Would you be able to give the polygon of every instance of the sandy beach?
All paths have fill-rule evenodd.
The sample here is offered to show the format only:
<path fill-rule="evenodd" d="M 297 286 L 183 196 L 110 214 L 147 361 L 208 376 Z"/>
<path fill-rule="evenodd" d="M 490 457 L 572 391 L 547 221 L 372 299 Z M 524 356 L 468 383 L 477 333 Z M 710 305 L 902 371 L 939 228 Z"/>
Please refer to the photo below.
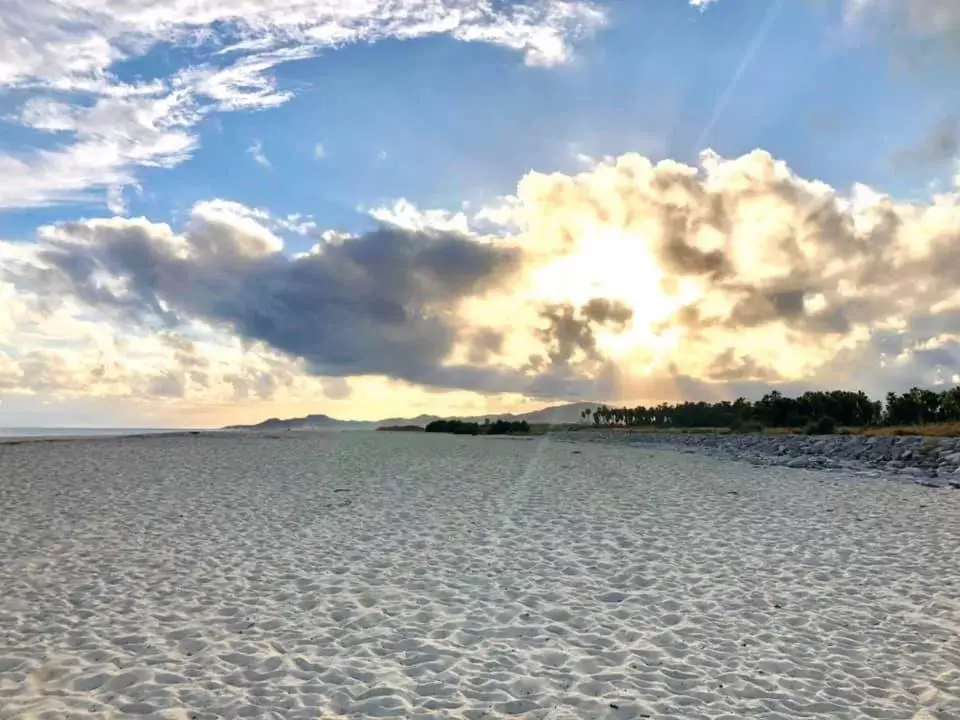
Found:
<path fill-rule="evenodd" d="M 960 717 L 960 493 L 784 467 L 755 467 L 710 456 L 594 443 L 370 433 L 153 437 L 0 444 L 0 718 L 312 718 L 325 717 L 488 718 L 856 718 L 945 720 Z"/>

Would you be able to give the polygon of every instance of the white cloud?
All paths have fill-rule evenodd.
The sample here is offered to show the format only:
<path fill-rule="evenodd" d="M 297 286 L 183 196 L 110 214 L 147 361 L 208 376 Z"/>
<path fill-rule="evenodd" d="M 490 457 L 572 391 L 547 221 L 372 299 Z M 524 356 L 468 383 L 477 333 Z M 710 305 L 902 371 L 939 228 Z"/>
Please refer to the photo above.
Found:
<path fill-rule="evenodd" d="M 450 212 L 438 209 L 421 210 L 408 200 L 400 198 L 390 207 L 381 207 L 370 209 L 367 214 L 381 222 L 413 231 L 422 231 L 428 229 L 465 234 L 471 233 L 467 217 L 464 212 Z M 363 207 L 358 209 L 363 212 Z"/>
<path fill-rule="evenodd" d="M 278 228 L 304 237 L 315 235 L 319 229 L 318 223 L 311 216 L 298 213 L 293 213 L 283 217 L 274 218 L 273 223 Z"/>
<path fill-rule="evenodd" d="M 127 211 L 127 207 L 124 198 L 124 189 L 122 185 L 109 185 L 106 190 L 106 205 L 109 211 L 117 215 L 125 215 Z"/>
<path fill-rule="evenodd" d="M 326 151 L 324 146 L 322 142 L 317 142 L 314 148 L 313 156 L 317 159 L 323 159 L 326 155 Z"/>
<path fill-rule="evenodd" d="M 270 167 L 271 163 L 264 153 L 263 150 L 261 141 L 258 139 L 253 142 L 251 146 L 247 148 L 247 153 L 250 154 L 254 161 L 258 164 L 265 167 Z"/>
<path fill-rule="evenodd" d="M 488 0 L 284 0 L 257 4 L 244 0 L 180 0 L 159 4 L 150 0 L 4 0 L 0 25 L 0 93 L 12 89 L 18 123 L 56 136 L 54 148 L 20 150 L 14 154 L 0 154 L 0 208 L 39 206 L 89 199 L 91 189 L 135 183 L 138 167 L 170 167 L 188 158 L 198 145 L 197 124 L 211 113 L 270 108 L 288 101 L 292 91 L 278 87 L 272 71 L 283 63 L 316 56 L 328 48 L 389 37 L 411 39 L 444 33 L 463 41 L 485 42 L 516 49 L 532 64 L 555 64 L 568 60 L 571 42 L 591 33 L 605 21 L 602 13 L 588 0 L 529 0 L 495 9 Z M 158 46 L 190 47 L 194 64 L 153 80 L 131 84 L 120 77 L 121 63 L 143 57 Z"/>

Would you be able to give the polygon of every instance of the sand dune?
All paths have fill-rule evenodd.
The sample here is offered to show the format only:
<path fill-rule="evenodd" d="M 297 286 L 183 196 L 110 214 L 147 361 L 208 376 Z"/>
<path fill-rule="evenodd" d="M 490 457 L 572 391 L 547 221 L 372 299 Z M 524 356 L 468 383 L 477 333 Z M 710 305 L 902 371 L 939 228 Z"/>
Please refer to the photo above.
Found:
<path fill-rule="evenodd" d="M 958 718 L 960 708 L 960 494 L 779 468 L 761 469 L 709 458 L 602 445 L 364 433 L 284 437 L 173 437 L 0 445 L 0 718 L 302 718 L 335 717 L 489 718 Z"/>

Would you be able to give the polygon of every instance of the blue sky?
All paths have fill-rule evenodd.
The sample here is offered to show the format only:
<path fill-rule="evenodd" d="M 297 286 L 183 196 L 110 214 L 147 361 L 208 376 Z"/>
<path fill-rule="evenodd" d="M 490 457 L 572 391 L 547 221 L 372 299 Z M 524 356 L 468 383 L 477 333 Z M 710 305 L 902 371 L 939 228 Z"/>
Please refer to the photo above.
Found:
<path fill-rule="evenodd" d="M 957 168 L 949 152 L 923 154 L 923 139 L 952 119 L 960 106 L 960 88 L 949 80 L 955 45 L 949 3 L 923 0 L 905 15 L 885 0 L 816 2 L 714 0 L 468 2 L 455 0 L 399 11 L 383 3 L 353 5 L 316 1 L 263 7 L 256 12 L 229 2 L 201 17 L 186 3 L 171 4 L 154 35 L 142 30 L 152 11 L 149 2 L 116 7 L 108 0 L 80 15 L 80 5 L 2 0 L 22 12 L 22 44 L 0 56 L 0 161 L 0 238 L 9 246 L 34 247 L 39 226 L 98 218 L 142 218 L 180 230 L 205 202 L 226 201 L 236 214 L 259 221 L 282 238 L 287 256 L 310 250 L 324 229 L 360 234 L 378 226 L 370 211 L 404 200 L 417 210 L 475 211 L 516 193 L 519 180 L 529 173 L 591 173 L 600 159 L 629 153 L 696 166 L 705 148 L 732 160 L 760 148 L 804 179 L 821 181 L 845 194 L 857 182 L 904 200 L 927 202 L 931 187 L 948 192 Z M 0 345 L 16 350 L 17 336 Z M 309 218 L 310 232 L 294 231 Z"/>
<path fill-rule="evenodd" d="M 692 163 L 705 146 L 732 157 L 761 146 L 802 174 L 841 188 L 857 181 L 896 193 L 918 192 L 930 181 L 931 167 L 903 170 L 891 157 L 917 141 L 959 99 L 960 91 L 948 92 L 931 74 L 900 73 L 885 44 L 844 24 L 840 4 L 773 2 L 716 2 L 701 10 L 676 0 L 601 3 L 608 24 L 577 45 L 571 62 L 552 67 L 528 66 L 513 49 L 441 36 L 351 44 L 275 67 L 277 89 L 292 96 L 279 107 L 243 112 L 212 113 L 196 124 L 196 150 L 173 168 L 135 170 L 140 189 L 125 189 L 129 213 L 176 221 L 198 201 L 218 196 L 280 214 L 309 213 L 324 226 L 354 230 L 370 226 L 368 215 L 357 210 L 403 197 L 422 207 L 458 208 L 463 202 L 480 203 L 513 191 L 518 178 L 529 170 L 574 172 L 580 169 L 577 153 L 597 157 L 631 152 Z M 186 49 L 164 44 L 112 68 L 121 83 L 169 77 L 186 65 L 210 61 L 210 46 Z M 102 194 L 51 208 L 11 207 L 0 216 L 0 233 L 27 238 L 37 225 L 66 217 L 110 215 Z M 0 126 L 0 149 L 16 154 L 55 146 L 58 138 L 11 122 Z M 270 166 L 257 164 L 248 150 L 257 144 Z M 314 156 L 319 143 L 324 157 Z"/>

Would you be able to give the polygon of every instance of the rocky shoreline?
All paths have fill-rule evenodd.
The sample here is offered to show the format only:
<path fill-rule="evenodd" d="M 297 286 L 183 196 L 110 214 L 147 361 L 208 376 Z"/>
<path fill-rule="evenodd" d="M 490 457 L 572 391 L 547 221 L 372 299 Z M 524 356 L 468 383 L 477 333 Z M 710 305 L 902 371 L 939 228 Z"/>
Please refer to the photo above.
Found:
<path fill-rule="evenodd" d="M 894 479 L 934 488 L 960 489 L 960 438 L 908 436 L 876 436 L 836 435 L 824 436 L 702 433 L 636 432 L 626 430 L 589 429 L 562 433 L 558 439 L 576 442 L 600 442 L 705 454 L 746 462 L 758 466 L 784 466 L 792 468 L 850 473 L 860 476 Z"/>

